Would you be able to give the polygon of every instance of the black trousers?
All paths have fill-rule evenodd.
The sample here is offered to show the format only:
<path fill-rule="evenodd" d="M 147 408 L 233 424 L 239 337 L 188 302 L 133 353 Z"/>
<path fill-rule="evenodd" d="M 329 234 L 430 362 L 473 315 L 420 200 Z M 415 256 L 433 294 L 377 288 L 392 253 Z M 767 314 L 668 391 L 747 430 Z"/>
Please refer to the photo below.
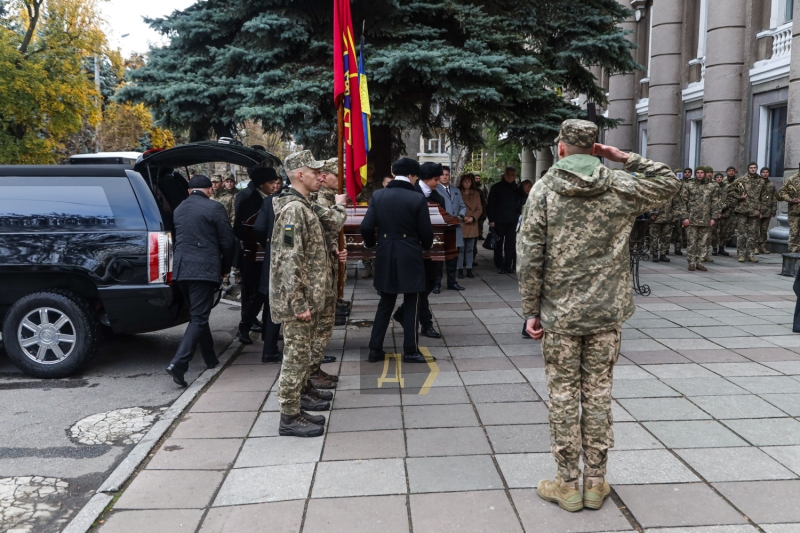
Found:
<path fill-rule="evenodd" d="M 496 246 L 494 250 L 494 260 L 496 268 L 508 271 L 512 271 L 515 263 L 516 255 L 516 225 L 513 223 L 495 223 L 494 230 L 498 238 Z"/>
<path fill-rule="evenodd" d="M 458 257 L 450 259 L 443 262 L 436 262 L 436 275 L 435 284 L 440 286 L 443 278 L 443 271 L 446 270 L 448 287 L 457 284 L 456 274 Z"/>
<path fill-rule="evenodd" d="M 423 259 L 424 265 L 426 281 L 426 292 L 419 293 L 418 314 L 418 323 L 425 329 L 433 328 L 433 317 L 429 302 L 429 296 L 433 289 L 438 269 L 441 265 L 441 262 L 435 262 L 428 259 Z M 398 307 L 397 316 L 402 320 L 404 319 L 406 307 L 405 302 Z"/>
<path fill-rule="evenodd" d="M 263 263 L 246 259 L 243 264 L 241 298 L 242 305 L 241 316 L 241 321 L 239 327 L 240 332 L 249 332 L 250 328 L 257 318 L 264 303 L 263 295 L 258 290 Z"/>
<path fill-rule="evenodd" d="M 217 358 L 214 351 L 214 345 L 209 323 L 209 316 L 212 309 L 219 284 L 211 281 L 176 281 L 190 307 L 190 320 L 178 349 L 171 362 L 178 372 L 185 373 L 196 349 L 199 345 L 203 359 L 209 366 L 217 363 Z"/>
<path fill-rule="evenodd" d="M 279 354 L 278 340 L 281 324 L 272 322 L 270 311 L 269 300 L 269 296 L 259 292 L 261 298 L 263 303 L 263 312 L 262 321 L 263 325 L 262 338 L 264 342 L 262 354 L 271 356 Z"/>
<path fill-rule="evenodd" d="M 799 267 L 793 287 L 793 292 L 797 295 L 798 299 L 795 310 L 793 324 L 793 332 L 800 332 L 800 269 Z"/>
<path fill-rule="evenodd" d="M 370 350 L 383 351 L 383 344 L 385 335 L 388 328 L 398 295 L 396 294 L 381 293 L 381 298 L 376 312 L 369 344 Z M 404 354 L 411 355 L 418 352 L 417 313 L 403 312 L 403 329 L 404 333 L 403 346 Z M 403 305 L 405 310 L 417 310 L 419 303 L 420 293 L 409 293 L 403 295 Z"/>

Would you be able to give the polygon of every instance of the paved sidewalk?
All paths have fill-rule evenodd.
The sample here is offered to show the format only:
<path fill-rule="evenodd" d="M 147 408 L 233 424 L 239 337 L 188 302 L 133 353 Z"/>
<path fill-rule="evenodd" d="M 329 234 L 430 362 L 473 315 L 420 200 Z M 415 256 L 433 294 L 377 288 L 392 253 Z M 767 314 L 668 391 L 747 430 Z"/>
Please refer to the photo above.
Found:
<path fill-rule="evenodd" d="M 378 297 L 369 282 L 350 278 L 347 289 L 355 301 L 350 327 L 337 329 L 328 349 L 340 359 L 325 370 L 342 375 L 324 438 L 308 439 L 277 437 L 276 364 L 260 364 L 260 344 L 246 348 L 200 397 L 120 497 L 98 530 L 104 533 L 151 531 L 170 532 L 416 533 L 657 531 L 664 533 L 799 533 L 800 523 L 800 336 L 790 332 L 794 302 L 791 279 L 778 276 L 780 256 L 767 256 L 758 264 L 739 264 L 731 258 L 718 258 L 706 273 L 689 273 L 682 258 L 672 256 L 672 263 L 642 263 L 642 282 L 651 285 L 652 296 L 637 299 L 638 309 L 623 331 L 622 355 L 615 370 L 614 403 L 616 446 L 610 455 L 608 480 L 617 492 L 600 510 L 570 514 L 536 497 L 536 482 L 555 475 L 547 424 L 547 394 L 539 343 L 521 338 L 520 298 L 514 276 L 496 274 L 487 255 L 479 256 L 478 279 L 459 281 L 468 289 L 462 293 L 447 291 L 431 298 L 442 340 L 422 339 L 437 361 L 438 373 L 426 395 L 419 392 L 431 375 L 426 365 L 402 365 L 403 389 L 390 381 L 377 388 L 384 364 L 366 362 L 369 327 L 358 327 L 357 320 L 372 320 Z M 388 333 L 387 350 L 402 343 L 402 330 L 394 329 Z"/>

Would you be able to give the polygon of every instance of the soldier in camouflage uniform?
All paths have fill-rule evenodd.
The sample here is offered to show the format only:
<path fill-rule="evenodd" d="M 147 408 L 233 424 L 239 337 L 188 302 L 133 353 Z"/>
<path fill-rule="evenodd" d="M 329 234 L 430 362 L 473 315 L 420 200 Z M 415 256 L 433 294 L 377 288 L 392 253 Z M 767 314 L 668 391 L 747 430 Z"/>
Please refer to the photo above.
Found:
<path fill-rule="evenodd" d="M 761 177 L 765 180 L 764 197 L 764 209 L 759 224 L 759 253 L 767 255 L 771 253 L 766 247 L 768 236 L 768 231 L 771 219 L 777 215 L 777 191 L 775 186 L 770 180 L 770 173 L 769 168 L 765 167 L 760 170 Z"/>
<path fill-rule="evenodd" d="M 369 203 L 374 192 L 383 188 L 383 180 L 378 178 L 373 174 L 372 180 L 366 184 L 362 190 L 356 197 L 357 202 L 362 203 Z M 364 268 L 364 272 L 361 279 L 369 279 L 374 277 L 374 260 L 370 259 L 371 260 L 363 260 Z"/>
<path fill-rule="evenodd" d="M 791 253 L 800 253 L 800 172 L 797 172 L 786 179 L 776 196 L 778 200 L 788 202 L 788 222 L 790 231 L 788 245 L 788 251 Z"/>
<path fill-rule="evenodd" d="M 704 178 L 706 167 L 697 167 L 695 174 L 695 178 L 685 181 L 680 192 L 682 210 L 679 217 L 682 221 L 682 226 L 686 227 L 688 244 L 687 251 L 688 270 L 693 271 L 697 270 L 706 271 L 706 267 L 701 263 L 705 260 L 712 261 L 707 256 L 709 240 L 709 231 L 719 217 L 721 209 L 721 201 L 720 190 L 717 184 Z"/>
<path fill-rule="evenodd" d="M 680 207 L 680 197 L 677 193 L 671 199 L 660 206 L 650 216 L 651 223 L 650 228 L 650 251 L 653 262 L 670 262 L 668 256 L 670 243 L 672 239 L 675 224 L 678 219 Z"/>
<path fill-rule="evenodd" d="M 730 255 L 724 248 L 734 237 L 736 229 L 736 217 L 733 211 L 733 205 L 728 201 L 727 197 L 730 186 L 736 180 L 736 167 L 730 166 L 726 171 L 726 178 L 724 181 L 724 195 L 723 199 L 724 205 L 723 215 L 724 223 L 724 235 L 721 236 L 722 240 L 719 254 L 726 256 Z"/>
<path fill-rule="evenodd" d="M 338 250 L 338 236 L 346 221 L 346 213 L 345 209 L 346 195 L 337 196 L 338 184 L 338 158 L 326 160 L 320 171 L 320 191 L 309 196 L 314 204 L 313 208 L 322 223 L 325 239 L 325 243 L 331 257 L 331 284 L 328 288 L 324 309 L 320 314 L 317 324 L 317 329 L 312 345 L 310 373 L 311 384 L 318 389 L 334 389 L 338 380 L 338 376 L 330 375 L 321 369 L 325 349 L 333 333 L 338 292 L 338 262 L 346 262 L 347 250 Z"/>
<path fill-rule="evenodd" d="M 727 235 L 730 216 L 730 210 L 727 201 L 727 189 L 728 185 L 724 175 L 720 172 L 714 173 L 714 181 L 720 188 L 720 216 L 715 225 L 711 227 L 711 243 L 712 255 L 730 255 L 724 250 L 725 236 Z"/>
<path fill-rule="evenodd" d="M 747 174 L 735 180 L 728 189 L 728 203 L 733 206 L 732 210 L 735 215 L 738 234 L 737 243 L 738 261 L 743 262 L 747 261 L 758 262 L 754 255 L 758 252 L 760 220 L 764 212 L 764 192 L 765 184 L 763 179 L 757 172 L 757 164 L 749 163 Z"/>
<path fill-rule="evenodd" d="M 558 467 L 557 479 L 540 481 L 536 492 L 544 499 L 555 502 L 568 511 L 576 511 L 585 507 L 599 509 L 611 489 L 605 479 L 608 448 L 613 446 L 611 395 L 613 368 L 619 353 L 622 325 L 634 312 L 628 241 L 636 217 L 670 201 L 679 188 L 679 182 L 668 166 L 611 147 L 594 144 L 598 130 L 594 123 L 581 120 L 568 120 L 562 123 L 558 142 L 559 160 L 534 186 L 523 211 L 517 242 L 517 272 L 526 320 L 526 331 L 535 339 L 541 339 L 550 401 L 550 424 L 551 448 Z M 624 164 L 625 170 L 610 170 L 595 155 Z M 581 448 L 585 465 L 582 496 L 579 487 Z"/>
<path fill-rule="evenodd" d="M 311 416 L 302 409 L 328 410 L 331 394 L 307 386 L 310 370 L 312 347 L 320 315 L 324 311 L 331 284 L 331 258 L 319 217 L 315 213 L 308 195 L 319 190 L 318 172 L 324 163 L 315 161 L 310 151 L 306 150 L 288 156 L 283 163 L 293 187 L 283 191 L 273 202 L 275 221 L 272 239 L 269 297 L 272 321 L 284 323 L 284 354 L 279 381 L 278 396 L 281 416 L 278 434 L 286 436 L 314 437 L 323 435 L 325 419 L 322 415 Z"/>
<path fill-rule="evenodd" d="M 680 249 L 688 247 L 686 228 L 682 226 L 682 220 L 677 220 L 674 226 L 673 237 L 674 254 L 680 256 L 684 255 Z M 680 187 L 678 197 L 679 198 L 684 185 L 688 180 L 692 179 L 693 171 L 691 168 L 687 167 L 686 169 L 675 169 L 675 175 L 680 179 Z"/>

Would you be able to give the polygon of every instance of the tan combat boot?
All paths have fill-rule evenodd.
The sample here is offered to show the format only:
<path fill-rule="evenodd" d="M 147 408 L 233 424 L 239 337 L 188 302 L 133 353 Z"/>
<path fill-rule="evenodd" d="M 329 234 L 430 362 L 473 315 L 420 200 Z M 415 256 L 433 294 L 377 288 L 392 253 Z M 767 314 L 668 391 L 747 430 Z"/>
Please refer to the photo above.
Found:
<path fill-rule="evenodd" d="M 707 269 L 702 263 L 698 263 L 696 267 L 697 270 L 700 271 L 707 271 Z"/>
<path fill-rule="evenodd" d="M 703 258 L 703 262 L 714 262 L 712 258 L 707 255 Z"/>
<path fill-rule="evenodd" d="M 760 250 L 761 254 L 765 255 L 769 255 L 771 252 L 765 247 L 767 246 L 762 246 Z"/>
<path fill-rule="evenodd" d="M 364 268 L 364 272 L 362 276 L 362 279 L 368 279 L 373 278 L 374 274 L 374 269 L 372 265 L 371 264 L 367 264 Z"/>
<path fill-rule="evenodd" d="M 583 503 L 584 507 L 594 510 L 600 510 L 605 499 L 610 493 L 611 489 L 610 485 L 606 482 L 603 477 L 584 477 L 583 488 Z"/>
<path fill-rule="evenodd" d="M 538 495 L 543 499 L 547 501 L 556 503 L 563 509 L 570 512 L 578 512 L 584 507 L 583 498 L 579 489 L 579 484 L 577 479 L 569 481 L 562 481 L 561 477 L 557 476 L 555 480 L 543 480 L 538 483 L 537 490 Z"/>
<path fill-rule="evenodd" d="M 746 261 L 746 258 L 743 256 L 739 256 L 738 258 L 738 262 L 742 262 L 742 263 Z"/>
<path fill-rule="evenodd" d="M 758 263 L 759 261 L 758 259 L 753 256 L 749 257 L 747 259 L 748 262 Z"/>
<path fill-rule="evenodd" d="M 691 264 L 689 264 L 688 267 L 688 271 L 692 271 L 691 272 L 695 271 L 695 265 Z"/>

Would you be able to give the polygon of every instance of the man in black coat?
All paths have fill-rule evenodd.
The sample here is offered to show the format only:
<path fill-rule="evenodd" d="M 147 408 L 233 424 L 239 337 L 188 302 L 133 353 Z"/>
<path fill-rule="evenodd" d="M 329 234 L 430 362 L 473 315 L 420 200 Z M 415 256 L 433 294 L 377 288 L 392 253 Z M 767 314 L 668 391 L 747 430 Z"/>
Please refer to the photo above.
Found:
<path fill-rule="evenodd" d="M 271 242 L 274 227 L 275 215 L 272 201 L 276 194 L 272 194 L 264 199 L 257 219 L 253 229 L 257 240 L 265 250 L 264 259 L 258 289 L 258 297 L 263 306 L 263 314 L 262 318 L 263 328 L 262 337 L 264 341 L 262 356 L 262 363 L 282 362 L 282 355 L 279 350 L 278 344 L 280 328 L 280 324 L 272 321 L 270 312 L 269 297 Z M 275 179 L 279 179 L 273 169 L 268 169 L 275 175 Z"/>
<path fill-rule="evenodd" d="M 206 175 L 195 175 L 189 181 L 189 195 L 174 212 L 175 231 L 173 279 L 179 286 L 190 308 L 190 320 L 176 353 L 166 370 L 177 384 L 187 387 L 184 376 L 195 351 L 199 344 L 204 361 L 209 368 L 213 368 L 219 363 L 214 351 L 213 339 L 208 322 L 215 297 L 223 276 L 230 272 L 233 258 L 235 238 L 224 206 L 210 199 L 211 191 L 211 181 Z"/>
<path fill-rule="evenodd" d="M 432 248 L 434 236 L 426 199 L 415 190 L 414 186 L 420 173 L 419 162 L 404 157 L 392 165 L 392 173 L 396 176 L 386 187 L 375 192 L 361 226 L 361 234 L 367 248 L 376 247 L 374 287 L 381 295 L 372 330 L 369 358 L 370 362 L 383 361 L 385 354 L 383 347 L 384 339 L 398 295 L 403 293 L 405 309 L 413 312 L 405 312 L 403 318 L 404 339 L 403 344 L 403 361 L 426 363 L 424 355 L 419 352 L 417 333 L 417 312 L 419 308 L 420 294 L 426 291 L 426 279 L 423 258 L 423 250 Z"/>
<path fill-rule="evenodd" d="M 247 170 L 251 179 L 246 188 L 237 194 L 234 204 L 235 214 L 233 230 L 239 240 L 244 241 L 246 237 L 245 222 L 259 212 L 265 197 L 271 194 L 279 181 L 276 171 L 272 168 L 260 167 L 252 167 Z M 262 263 L 244 256 L 242 267 L 241 308 L 241 317 L 237 339 L 244 344 L 253 344 L 248 334 L 252 330 L 258 332 L 262 331 L 262 327 L 258 320 L 258 315 L 263 305 L 263 299 L 258 290 L 262 269 Z"/>
<path fill-rule="evenodd" d="M 423 259 L 426 285 L 424 292 L 420 293 L 418 319 L 422 335 L 431 338 L 442 338 L 433 326 L 433 317 L 429 302 L 429 296 L 434 289 L 437 275 L 437 264 L 441 266 L 441 262 L 435 262 L 430 259 Z M 437 190 L 439 180 L 443 165 L 435 163 L 423 163 L 420 167 L 420 176 L 413 188 L 425 196 L 428 203 L 438 203 L 444 211 L 445 208 L 445 200 Z M 394 320 L 402 325 L 406 306 L 402 304 L 393 315 Z"/>
<path fill-rule="evenodd" d="M 516 168 L 507 167 L 500 181 L 491 187 L 488 199 L 488 218 L 490 226 L 498 237 L 494 253 L 494 260 L 497 272 L 501 274 L 513 272 L 516 255 L 516 230 L 523 204 L 523 197 L 516 184 Z"/>

